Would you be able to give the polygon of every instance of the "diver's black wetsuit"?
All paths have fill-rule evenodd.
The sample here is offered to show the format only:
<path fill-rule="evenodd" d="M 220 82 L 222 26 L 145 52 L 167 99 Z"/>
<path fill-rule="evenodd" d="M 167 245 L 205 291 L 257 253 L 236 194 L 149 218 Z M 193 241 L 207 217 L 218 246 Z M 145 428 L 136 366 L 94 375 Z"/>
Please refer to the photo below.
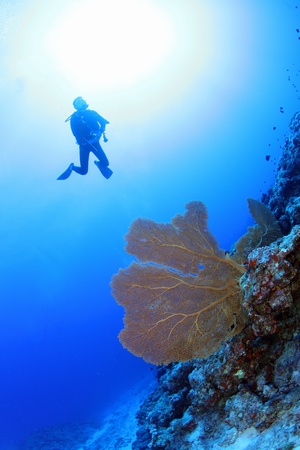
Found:
<path fill-rule="evenodd" d="M 70 124 L 72 132 L 75 137 L 80 150 L 80 166 L 73 166 L 73 170 L 79 174 L 83 175 L 87 174 L 88 170 L 89 154 L 93 152 L 100 162 L 100 166 L 107 167 L 109 166 L 109 162 L 104 152 L 99 143 L 100 135 L 105 131 L 105 127 L 109 122 L 97 113 L 96 111 L 85 109 L 86 110 L 77 111 L 73 113 L 70 120 Z"/>

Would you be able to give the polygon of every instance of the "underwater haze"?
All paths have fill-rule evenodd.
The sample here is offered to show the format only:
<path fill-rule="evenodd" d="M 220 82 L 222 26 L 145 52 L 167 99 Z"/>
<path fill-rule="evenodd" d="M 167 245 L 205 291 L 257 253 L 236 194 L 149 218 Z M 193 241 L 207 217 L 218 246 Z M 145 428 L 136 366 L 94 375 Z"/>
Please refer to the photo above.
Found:
<path fill-rule="evenodd" d="M 0 1 L 0 89 L 2 105 L 1 117 L 0 174 L 1 219 L 0 224 L 0 358 L 0 450 L 7 450 L 20 440 L 40 428 L 64 423 L 93 421 L 116 403 L 122 394 L 135 388 L 142 379 L 155 376 L 155 369 L 123 348 L 117 338 L 122 326 L 123 310 L 110 295 L 110 279 L 120 268 L 127 266 L 131 259 L 124 249 L 124 237 L 131 222 L 139 216 L 167 223 L 178 213 L 183 214 L 185 204 L 193 200 L 202 201 L 208 209 L 210 231 L 227 251 L 252 223 L 247 207 L 247 197 L 258 199 L 272 184 L 290 119 L 299 108 L 300 1 L 288 0 L 99 0 L 53 0 L 47 3 L 36 0 Z M 73 112 L 72 101 L 82 95 L 90 106 L 110 122 L 107 128 L 108 143 L 101 142 L 114 174 L 106 181 L 90 158 L 89 174 L 83 176 L 73 173 L 65 182 L 56 179 L 73 162 L 78 165 L 78 147 L 65 119 Z"/>

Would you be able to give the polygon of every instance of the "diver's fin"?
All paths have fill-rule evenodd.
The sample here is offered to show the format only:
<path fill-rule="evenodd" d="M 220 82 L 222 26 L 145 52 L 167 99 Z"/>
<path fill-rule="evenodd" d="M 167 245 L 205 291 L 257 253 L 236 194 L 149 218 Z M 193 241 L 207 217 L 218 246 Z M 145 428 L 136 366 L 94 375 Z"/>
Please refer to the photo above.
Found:
<path fill-rule="evenodd" d="M 113 173 L 113 172 L 109 167 L 101 165 L 101 164 L 98 160 L 94 161 L 95 164 L 98 168 L 102 174 L 106 179 L 109 179 Z"/>
<path fill-rule="evenodd" d="M 75 163 L 71 163 L 69 167 L 56 179 L 59 180 L 64 180 L 66 179 L 71 175 L 74 164 Z"/>

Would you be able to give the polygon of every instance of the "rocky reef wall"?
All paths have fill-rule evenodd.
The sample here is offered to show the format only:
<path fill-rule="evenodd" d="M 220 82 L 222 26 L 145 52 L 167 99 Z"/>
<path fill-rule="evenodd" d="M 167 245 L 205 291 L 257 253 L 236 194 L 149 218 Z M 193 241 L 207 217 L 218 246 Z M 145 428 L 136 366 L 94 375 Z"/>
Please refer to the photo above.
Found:
<path fill-rule="evenodd" d="M 300 449 L 300 225 L 300 113 L 296 113 L 291 122 L 291 135 L 287 139 L 279 165 L 275 184 L 263 198 L 264 203 L 272 210 L 286 235 L 269 246 L 257 248 L 249 254 L 247 270 L 239 281 L 244 295 L 243 306 L 248 319 L 244 330 L 233 338 L 207 359 L 196 359 L 183 363 L 177 363 L 158 367 L 158 383 L 156 389 L 144 402 L 138 413 L 139 428 L 132 449 L 137 450 L 155 449 L 160 450 L 188 449 L 197 450 L 206 449 L 285 450 Z"/>
<path fill-rule="evenodd" d="M 262 196 L 262 200 L 274 214 L 279 223 L 284 234 L 288 234 L 294 225 L 300 225 L 300 112 L 295 113 L 290 122 L 290 133 L 285 141 L 282 155 L 279 161 L 275 184 L 269 189 L 268 193 Z"/>

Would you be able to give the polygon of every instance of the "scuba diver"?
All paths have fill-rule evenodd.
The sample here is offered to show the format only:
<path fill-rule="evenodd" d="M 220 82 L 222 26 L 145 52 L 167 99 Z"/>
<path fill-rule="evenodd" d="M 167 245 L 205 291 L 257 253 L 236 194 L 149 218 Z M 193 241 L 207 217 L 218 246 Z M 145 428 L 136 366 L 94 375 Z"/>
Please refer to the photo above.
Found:
<path fill-rule="evenodd" d="M 99 159 L 94 161 L 95 164 L 106 179 L 110 178 L 113 172 L 109 167 L 109 162 L 103 150 L 100 145 L 99 141 L 102 135 L 104 142 L 107 142 L 105 131 L 106 125 L 110 123 L 95 111 L 88 109 L 88 105 L 82 97 L 78 97 L 73 101 L 73 105 L 76 111 L 72 115 L 67 118 L 65 122 L 70 121 L 71 130 L 76 139 L 76 142 L 79 146 L 80 166 L 75 166 L 73 162 L 69 166 L 56 180 L 64 180 L 68 178 L 73 171 L 79 174 L 84 175 L 88 173 L 88 166 L 90 151 Z"/>

